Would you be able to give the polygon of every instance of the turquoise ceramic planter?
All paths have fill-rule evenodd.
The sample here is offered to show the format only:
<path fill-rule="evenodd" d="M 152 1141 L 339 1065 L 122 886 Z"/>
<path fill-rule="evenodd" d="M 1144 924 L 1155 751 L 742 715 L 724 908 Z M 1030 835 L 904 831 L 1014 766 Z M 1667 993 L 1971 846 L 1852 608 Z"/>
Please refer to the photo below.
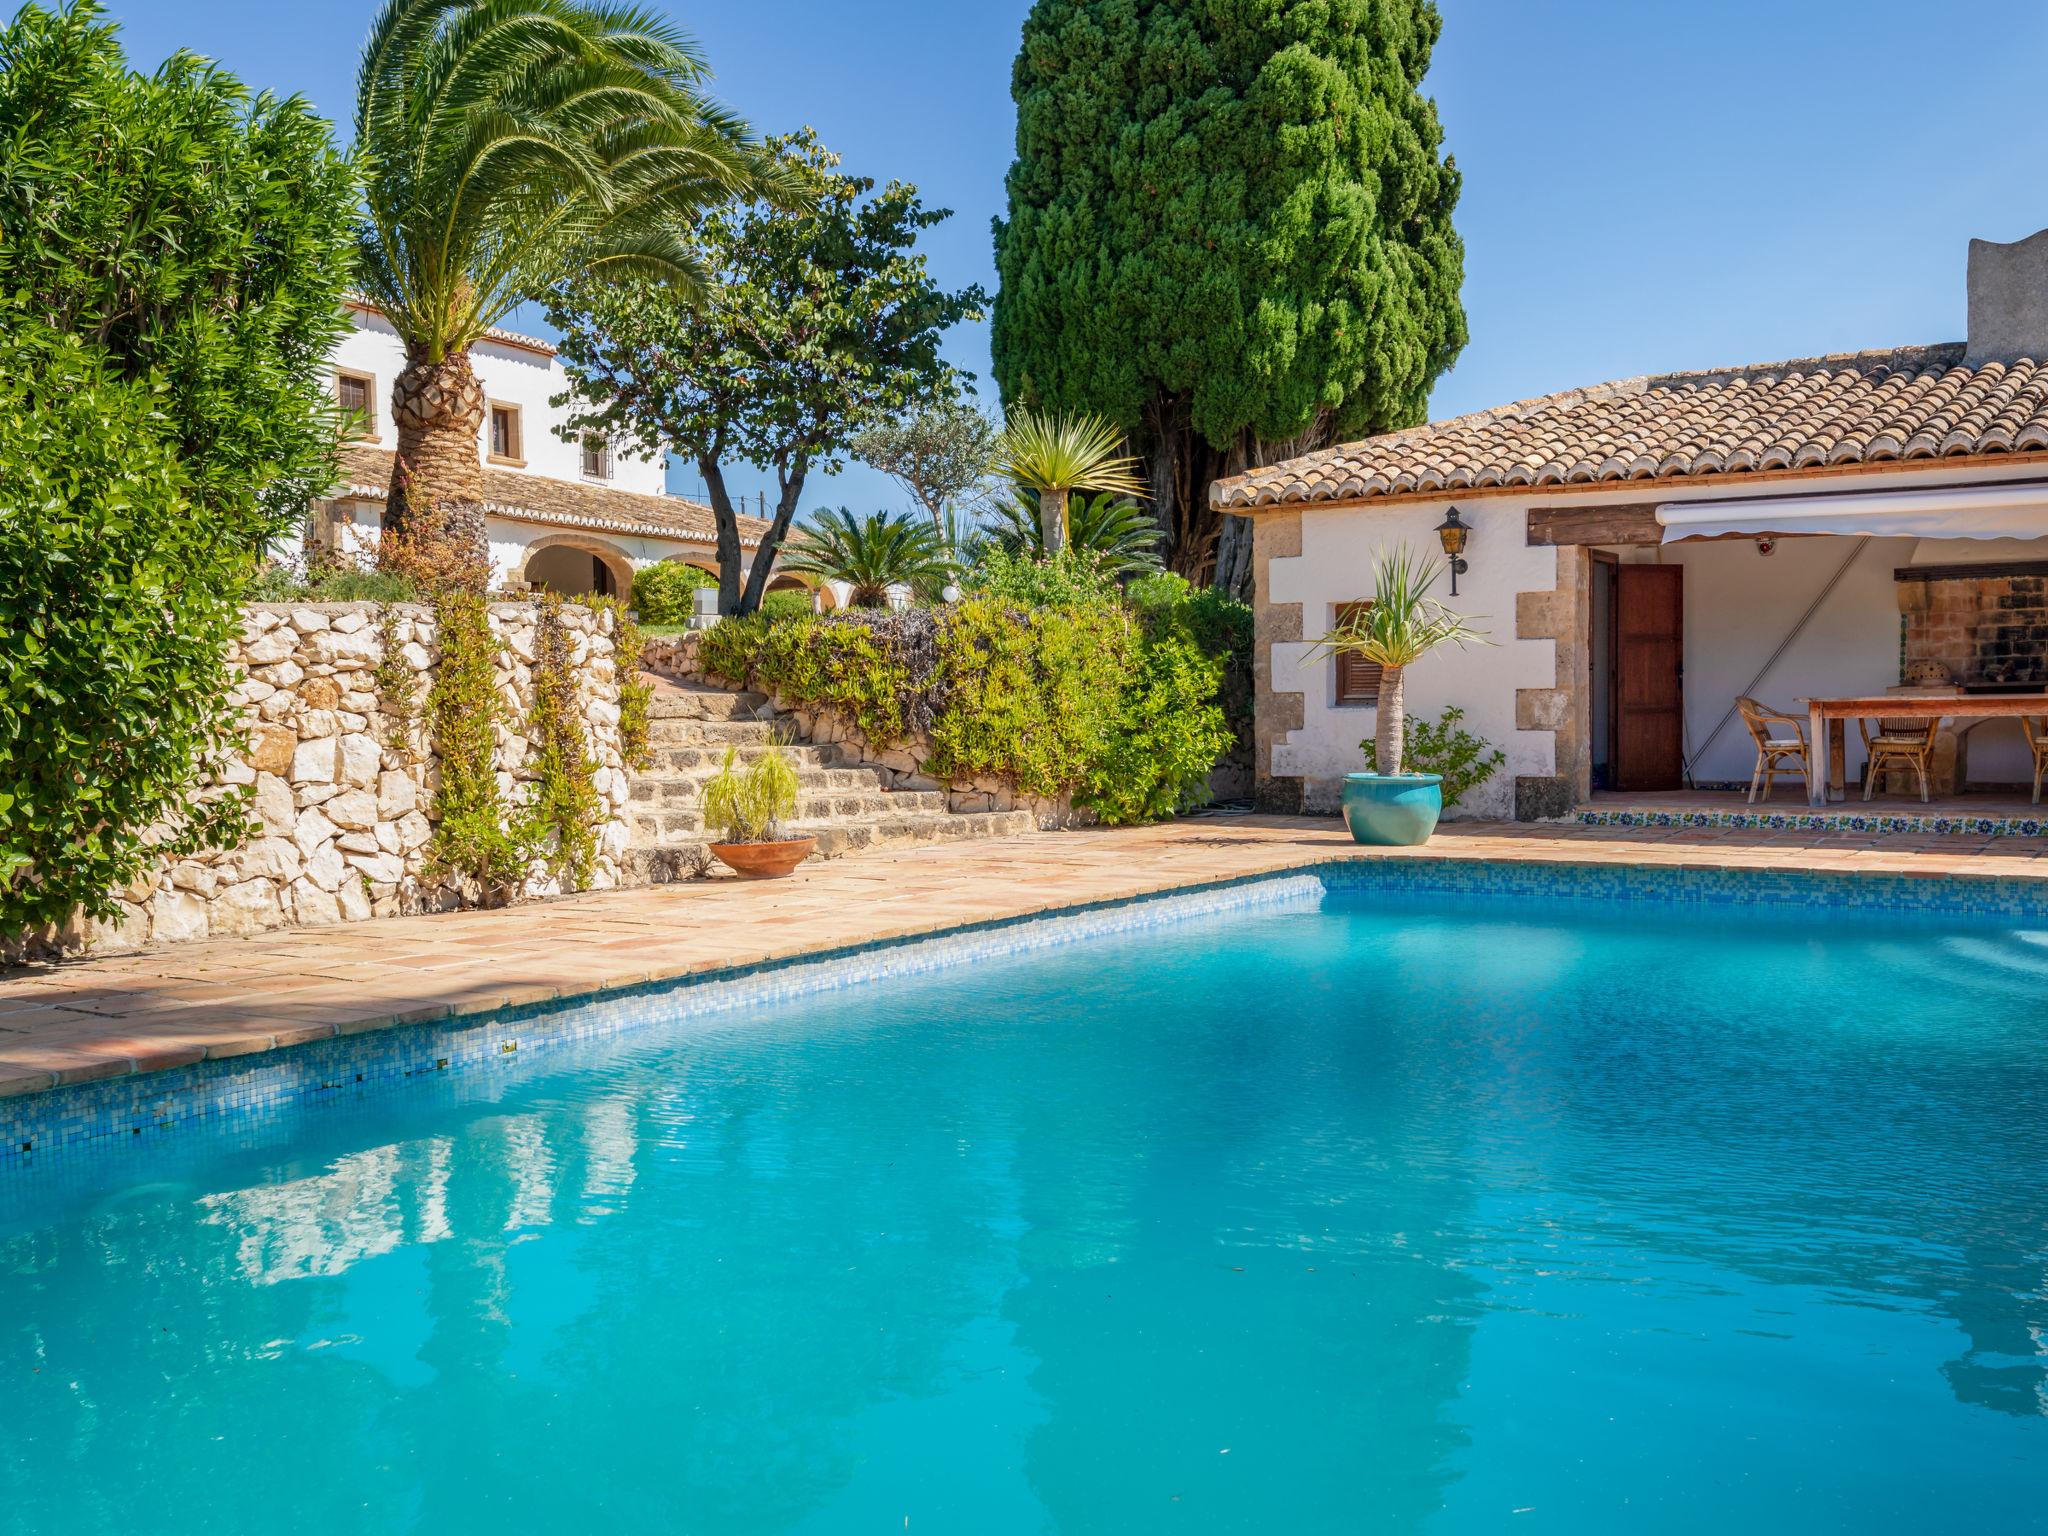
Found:
<path fill-rule="evenodd" d="M 1415 846 L 1429 841 L 1442 811 L 1441 775 L 1428 774 L 1383 775 L 1374 773 L 1347 774 L 1342 797 L 1343 815 L 1351 833 L 1357 843 L 1384 846 Z"/>

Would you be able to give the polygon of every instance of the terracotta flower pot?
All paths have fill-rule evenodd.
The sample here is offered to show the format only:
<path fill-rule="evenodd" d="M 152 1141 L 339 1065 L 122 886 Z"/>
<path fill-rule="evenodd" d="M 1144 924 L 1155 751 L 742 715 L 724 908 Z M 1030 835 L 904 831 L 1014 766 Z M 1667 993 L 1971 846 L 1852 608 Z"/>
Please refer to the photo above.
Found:
<path fill-rule="evenodd" d="M 710 849 L 718 859 L 744 878 L 771 878 L 787 876 L 815 851 L 816 840 L 813 836 L 772 842 L 713 844 Z"/>

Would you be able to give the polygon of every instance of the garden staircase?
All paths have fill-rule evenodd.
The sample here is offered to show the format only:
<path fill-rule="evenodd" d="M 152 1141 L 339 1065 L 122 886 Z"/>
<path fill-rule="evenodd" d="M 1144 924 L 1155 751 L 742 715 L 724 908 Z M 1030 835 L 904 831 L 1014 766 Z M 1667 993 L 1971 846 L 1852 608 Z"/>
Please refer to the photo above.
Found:
<path fill-rule="evenodd" d="M 786 721 L 773 724 L 760 717 L 768 702 L 763 694 L 727 691 L 655 677 L 650 710 L 650 767 L 631 773 L 629 869 L 638 882 L 659 883 L 685 878 L 711 865 L 702 813 L 704 783 L 719 770 L 728 746 L 738 747 L 742 760 L 769 748 L 780 731 L 797 769 L 800 797 L 795 817 L 784 825 L 785 834 L 817 837 L 817 857 L 832 858 L 869 849 L 1015 835 L 1036 829 L 1030 811 L 957 813 L 948 809 L 945 793 L 886 789 L 875 769 L 860 766 L 839 747 L 790 741 Z"/>

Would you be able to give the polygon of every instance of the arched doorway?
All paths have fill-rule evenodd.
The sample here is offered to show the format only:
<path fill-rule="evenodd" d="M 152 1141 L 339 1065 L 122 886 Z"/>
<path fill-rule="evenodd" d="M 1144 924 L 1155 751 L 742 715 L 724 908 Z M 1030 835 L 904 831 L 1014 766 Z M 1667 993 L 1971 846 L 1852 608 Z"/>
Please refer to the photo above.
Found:
<path fill-rule="evenodd" d="M 520 578 L 529 586 L 569 598 L 594 596 L 621 597 L 631 593 L 633 563 L 623 551 L 599 539 L 574 536 L 552 536 L 534 542 L 527 550 Z"/>

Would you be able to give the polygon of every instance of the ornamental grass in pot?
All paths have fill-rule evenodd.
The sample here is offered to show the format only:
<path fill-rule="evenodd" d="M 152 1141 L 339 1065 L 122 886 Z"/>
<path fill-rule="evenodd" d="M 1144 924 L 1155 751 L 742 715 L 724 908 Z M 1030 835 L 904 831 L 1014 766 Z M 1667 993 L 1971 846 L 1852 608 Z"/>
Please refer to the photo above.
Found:
<path fill-rule="evenodd" d="M 1406 773 L 1404 671 L 1443 644 L 1491 643 L 1484 633 L 1428 595 L 1442 567 L 1404 546 L 1381 552 L 1374 562 L 1374 595 L 1369 603 L 1356 606 L 1337 627 L 1323 637 L 1310 657 L 1351 654 L 1380 668 L 1374 750 L 1375 771 L 1347 774 L 1343 795 L 1343 814 L 1353 838 L 1362 844 L 1412 846 L 1427 842 L 1442 812 L 1442 778 L 1436 773 Z"/>
<path fill-rule="evenodd" d="M 787 876 L 816 850 L 814 837 L 784 838 L 780 824 L 794 813 L 799 795 L 799 778 L 789 755 L 781 745 L 774 743 L 742 764 L 737 748 L 728 746 L 720 770 L 705 785 L 703 814 L 707 830 L 722 840 L 711 843 L 711 853 L 742 877 L 763 878 Z"/>

